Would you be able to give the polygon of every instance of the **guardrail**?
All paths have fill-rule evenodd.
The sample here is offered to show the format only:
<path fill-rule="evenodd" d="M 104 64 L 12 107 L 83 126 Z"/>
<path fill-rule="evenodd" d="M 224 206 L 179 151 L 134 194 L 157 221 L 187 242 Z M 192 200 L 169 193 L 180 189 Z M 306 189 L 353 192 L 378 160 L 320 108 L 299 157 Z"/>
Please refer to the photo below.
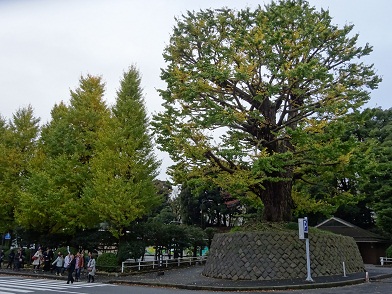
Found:
<path fill-rule="evenodd" d="M 392 262 L 392 258 L 384 257 L 380 257 L 380 263 L 383 267 L 384 263 L 388 263 Z"/>
<path fill-rule="evenodd" d="M 207 256 L 199 256 L 197 257 L 187 257 L 172 259 L 157 260 L 147 261 L 134 261 L 130 260 L 124 261 L 122 263 L 121 270 L 122 274 L 126 268 L 133 269 L 135 269 L 139 271 L 143 269 L 143 268 L 147 268 L 149 267 L 153 269 L 161 267 L 178 266 L 185 263 L 190 265 L 205 262 L 207 258 Z"/>

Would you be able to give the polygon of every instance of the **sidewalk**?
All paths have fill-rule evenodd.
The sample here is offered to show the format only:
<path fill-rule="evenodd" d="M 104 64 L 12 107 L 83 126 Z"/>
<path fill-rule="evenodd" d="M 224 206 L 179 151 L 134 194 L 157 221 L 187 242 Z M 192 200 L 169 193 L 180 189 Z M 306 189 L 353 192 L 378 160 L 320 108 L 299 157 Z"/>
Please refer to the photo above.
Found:
<path fill-rule="evenodd" d="M 366 272 L 346 275 L 346 277 L 340 276 L 333 276 L 313 278 L 314 282 L 307 282 L 304 278 L 300 279 L 262 281 L 227 280 L 204 277 L 201 273 L 203 269 L 202 264 L 184 268 L 164 269 L 160 272 L 138 273 L 131 275 L 119 275 L 118 277 L 98 272 L 96 277 L 96 281 L 105 283 L 170 287 L 193 290 L 243 291 L 266 290 L 312 289 L 319 288 L 338 287 L 353 284 L 358 284 L 366 282 Z M 377 280 L 392 277 L 392 267 L 385 267 L 370 265 L 364 265 L 370 280 Z M 60 277 L 50 273 L 33 273 L 31 269 L 23 269 L 18 272 L 1 269 L 0 275 L 15 275 L 46 278 L 62 280 L 66 281 L 66 276 Z M 82 281 L 86 280 L 86 276 L 81 276 Z"/>
<path fill-rule="evenodd" d="M 300 289 L 322 288 L 343 286 L 353 284 L 357 284 L 366 282 L 366 272 L 360 273 L 350 274 L 345 277 L 341 276 L 333 276 L 313 278 L 314 282 L 307 282 L 305 277 L 302 279 L 278 280 L 268 281 L 252 281 L 236 280 L 238 281 L 209 278 L 202 275 L 203 266 L 194 266 L 185 268 L 177 268 L 163 271 L 163 276 L 156 273 L 150 273 L 116 277 L 109 280 L 109 283 L 123 284 L 150 285 L 166 287 L 173 287 L 185 289 L 200 290 L 240 291 L 265 290 L 277 290 Z M 392 267 L 383 267 L 371 265 L 365 265 L 370 280 L 377 280 L 392 277 Z"/>

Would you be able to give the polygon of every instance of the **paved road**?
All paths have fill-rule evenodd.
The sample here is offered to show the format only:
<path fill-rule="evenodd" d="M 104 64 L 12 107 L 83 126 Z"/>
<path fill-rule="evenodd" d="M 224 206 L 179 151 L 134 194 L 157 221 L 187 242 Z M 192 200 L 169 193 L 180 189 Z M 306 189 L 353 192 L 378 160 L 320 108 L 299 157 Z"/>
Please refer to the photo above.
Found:
<path fill-rule="evenodd" d="M 83 282 L 71 284 L 66 284 L 66 282 L 62 280 L 42 279 L 12 276 L 10 277 L 5 276 L 0 278 L 0 294 L 11 294 L 32 293 L 36 294 L 41 293 L 99 293 L 111 293 L 111 288 L 114 288 L 118 286 L 108 284 L 98 283 L 89 283 Z"/>
<path fill-rule="evenodd" d="M 29 293 L 33 294 L 54 293 L 83 294 L 123 294 L 127 293 L 138 294 L 190 294 L 194 293 L 201 294 L 216 294 L 220 291 L 188 290 L 162 287 L 115 285 L 100 283 L 91 283 L 81 282 L 67 285 L 63 280 L 42 279 L 14 276 L 4 276 L 0 278 L 0 294 L 14 294 Z M 392 278 L 367 283 L 356 285 L 333 288 L 321 289 L 296 290 L 284 291 L 245 291 L 240 294 L 269 293 L 280 294 L 379 294 L 392 293 Z M 238 292 L 225 291 L 219 293 L 228 294 L 238 294 Z"/>

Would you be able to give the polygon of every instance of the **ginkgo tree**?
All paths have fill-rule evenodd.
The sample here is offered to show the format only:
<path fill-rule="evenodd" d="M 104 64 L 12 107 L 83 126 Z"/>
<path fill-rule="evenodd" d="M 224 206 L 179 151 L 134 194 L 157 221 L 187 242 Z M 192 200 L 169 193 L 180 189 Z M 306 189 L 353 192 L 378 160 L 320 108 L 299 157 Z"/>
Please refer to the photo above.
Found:
<path fill-rule="evenodd" d="M 88 75 L 80 78 L 79 87 L 71 91 L 70 105 L 66 105 L 62 102 L 54 106 L 51 112 L 52 120 L 43 127 L 38 147 L 34 155 L 34 161 L 30 168 L 30 175 L 26 182 L 26 186 L 19 198 L 19 205 L 15 207 L 17 223 L 22 227 L 46 234 L 64 232 L 71 235 L 77 230 L 94 226 L 99 222 L 94 211 L 85 208 L 88 204 L 84 191 L 94 177 L 91 171 L 91 159 L 96 155 L 99 138 L 98 133 L 107 123 L 110 117 L 110 111 L 103 100 L 104 84 L 100 77 Z"/>
<path fill-rule="evenodd" d="M 353 139 L 341 141 L 348 114 L 357 110 L 370 98 L 370 90 L 375 89 L 381 80 L 376 74 L 373 65 L 368 65 L 360 60 L 373 50 L 368 44 L 358 46 L 358 35 L 352 33 L 353 25 L 335 26 L 328 10 L 317 10 L 306 1 L 286 0 L 271 3 L 253 10 L 249 8 L 237 11 L 229 9 L 190 11 L 178 18 L 163 55 L 167 65 L 162 71 L 161 78 L 168 86 L 160 91 L 164 109 L 154 116 L 153 124 L 161 150 L 168 152 L 175 163 L 169 171 L 178 184 L 192 180 L 201 183 L 213 183 L 235 196 L 262 203 L 264 207 L 264 219 L 270 221 L 281 221 L 290 220 L 292 210 L 295 205 L 292 195 L 294 181 L 305 180 L 308 170 L 332 173 L 334 169 L 344 170 L 361 143 Z"/>
<path fill-rule="evenodd" d="M 0 233 L 11 232 L 15 227 L 15 212 L 20 204 L 19 197 L 26 187 L 26 181 L 30 175 L 30 167 L 34 159 L 34 155 L 37 145 L 38 136 L 40 131 L 39 118 L 35 117 L 33 109 L 31 105 L 27 107 L 18 109 L 13 116 L 7 123 L 4 119 L 0 119 L 0 193 L 1 197 L 0 206 Z"/>
<path fill-rule="evenodd" d="M 126 228 L 135 220 L 149 213 L 162 202 L 161 198 L 154 183 L 160 163 L 156 158 L 153 151 L 152 138 L 149 132 L 149 122 L 142 92 L 140 75 L 135 66 L 131 66 L 128 71 L 124 72 L 117 95 L 116 102 L 112 110 L 113 114 L 109 124 L 101 130 L 100 134 L 98 151 L 92 162 L 93 179 L 85 192 L 92 209 L 100 220 L 108 224 L 108 228 L 116 238 L 120 239 L 124 236 Z"/>

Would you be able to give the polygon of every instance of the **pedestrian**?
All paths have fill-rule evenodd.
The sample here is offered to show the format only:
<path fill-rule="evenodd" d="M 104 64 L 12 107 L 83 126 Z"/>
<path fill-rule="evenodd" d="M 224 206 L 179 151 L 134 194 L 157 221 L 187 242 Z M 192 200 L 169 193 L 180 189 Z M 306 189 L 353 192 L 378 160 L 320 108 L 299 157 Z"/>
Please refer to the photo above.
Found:
<path fill-rule="evenodd" d="M 73 275 L 74 269 L 75 271 L 76 260 L 73 254 L 70 254 L 70 261 L 68 269 L 68 274 L 67 283 L 68 285 L 70 281 L 71 283 L 72 285 L 74 281 Z"/>
<path fill-rule="evenodd" d="M 14 262 L 15 254 L 14 250 L 12 249 L 9 254 L 8 257 L 8 263 L 6 268 L 12 269 L 13 267 Z"/>
<path fill-rule="evenodd" d="M 96 262 L 94 258 L 94 257 L 90 251 L 88 254 L 89 258 L 88 265 L 87 263 L 88 279 L 88 283 L 96 281 L 95 280 L 96 266 Z"/>
<path fill-rule="evenodd" d="M 84 266 L 84 259 L 82 254 L 79 253 L 81 252 L 77 252 L 76 256 L 75 271 L 75 280 L 76 282 L 80 281 L 80 279 L 81 271 Z"/>
<path fill-rule="evenodd" d="M 22 260 L 20 266 L 20 268 L 24 268 L 25 267 L 26 257 L 26 252 L 24 248 L 21 248 L 21 252 Z"/>
<path fill-rule="evenodd" d="M 39 272 L 40 266 L 42 262 L 43 257 L 41 248 L 39 247 L 35 254 L 34 254 L 32 258 L 33 262 L 32 261 L 33 269 L 34 273 L 37 273 L 38 270 Z"/>
<path fill-rule="evenodd" d="M 0 255 L 0 268 L 2 268 L 2 264 L 4 260 L 5 256 L 4 250 L 2 249 L 1 248 Z"/>
<path fill-rule="evenodd" d="M 68 253 L 65 257 L 64 260 L 63 273 L 68 270 L 70 263 L 71 259 L 70 261 L 70 257 L 71 255 L 69 251 Z"/>
<path fill-rule="evenodd" d="M 43 252 L 43 271 L 47 272 L 48 271 L 50 270 L 50 261 L 51 263 L 50 254 L 50 248 L 46 248 L 48 249 Z"/>
<path fill-rule="evenodd" d="M 20 268 L 23 261 L 22 249 L 20 247 L 17 251 L 16 255 L 14 257 L 14 265 L 13 269 L 16 271 L 20 271 Z"/>
<path fill-rule="evenodd" d="M 57 258 L 53 261 L 52 265 L 54 265 L 56 270 L 56 275 L 62 276 L 62 272 L 64 261 L 64 259 L 62 254 L 59 250 Z"/>
<path fill-rule="evenodd" d="M 48 254 L 49 258 L 50 268 L 51 273 L 53 273 L 54 268 L 51 264 L 51 263 L 54 259 L 54 253 L 52 249 L 48 247 Z"/>

